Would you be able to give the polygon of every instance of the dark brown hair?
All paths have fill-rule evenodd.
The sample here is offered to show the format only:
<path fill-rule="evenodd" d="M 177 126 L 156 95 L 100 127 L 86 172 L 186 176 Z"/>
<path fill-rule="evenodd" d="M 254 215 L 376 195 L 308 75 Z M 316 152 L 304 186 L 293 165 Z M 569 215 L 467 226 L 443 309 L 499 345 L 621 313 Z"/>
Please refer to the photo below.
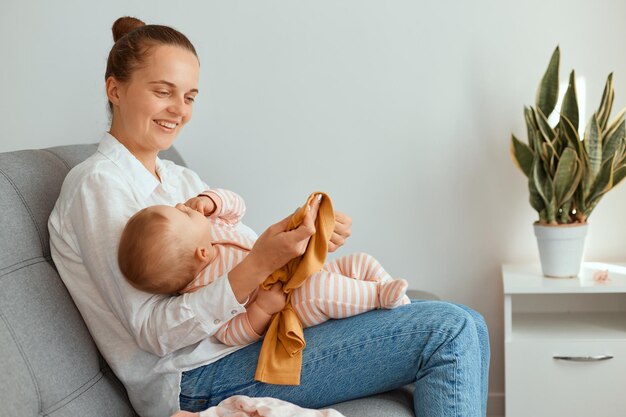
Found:
<path fill-rule="evenodd" d="M 127 82 L 131 79 L 133 72 L 144 64 L 146 59 L 150 54 L 153 47 L 160 45 L 168 45 L 177 46 L 192 52 L 197 58 L 197 54 L 193 45 L 185 35 L 173 28 L 161 25 L 147 25 L 142 21 L 133 17 L 120 17 L 114 23 L 112 28 L 114 43 L 109 54 L 105 74 L 105 82 L 111 75 L 121 82 Z M 112 111 L 112 105 L 109 101 L 109 110 Z"/>
<path fill-rule="evenodd" d="M 150 207 L 140 211 L 129 219 L 122 233 L 118 250 L 118 263 L 122 273 L 131 285 L 143 291 L 158 294 L 175 294 L 184 288 L 194 277 L 194 270 L 195 266 L 193 252 L 186 248 L 176 231 L 172 230 L 168 217 Z"/>

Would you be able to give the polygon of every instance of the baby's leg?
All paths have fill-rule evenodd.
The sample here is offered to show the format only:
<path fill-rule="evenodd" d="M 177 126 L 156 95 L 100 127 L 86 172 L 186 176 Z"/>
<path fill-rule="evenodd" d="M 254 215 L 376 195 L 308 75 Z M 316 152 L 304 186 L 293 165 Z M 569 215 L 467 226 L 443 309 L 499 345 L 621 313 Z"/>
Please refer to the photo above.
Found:
<path fill-rule="evenodd" d="M 372 281 L 386 283 L 392 282 L 394 280 L 374 257 L 366 253 L 361 252 L 352 254 L 338 258 L 323 265 L 322 270 L 340 274 L 357 280 Z M 403 293 L 406 292 L 406 281 L 402 280 L 405 284 L 395 284 L 384 287 L 380 288 L 383 300 L 393 299 L 396 289 L 403 288 Z M 410 304 L 410 299 L 404 294 L 401 304 Z M 390 303 L 395 305 L 395 302 Z"/>
<path fill-rule="evenodd" d="M 405 293 L 408 285 L 405 280 L 391 280 L 384 282 L 364 281 L 325 271 L 321 271 L 311 276 L 301 287 L 294 290 L 291 297 L 291 304 L 305 328 L 327 321 L 329 319 L 337 319 L 349 317 L 379 308 L 390 309 L 404 304 Z"/>
<path fill-rule="evenodd" d="M 326 271 L 336 273 L 355 279 L 367 281 L 375 281 L 382 282 L 392 280 L 392 277 L 384 270 L 382 266 L 375 258 L 368 254 L 364 253 L 354 253 L 336 259 L 325 264 L 322 269 Z"/>

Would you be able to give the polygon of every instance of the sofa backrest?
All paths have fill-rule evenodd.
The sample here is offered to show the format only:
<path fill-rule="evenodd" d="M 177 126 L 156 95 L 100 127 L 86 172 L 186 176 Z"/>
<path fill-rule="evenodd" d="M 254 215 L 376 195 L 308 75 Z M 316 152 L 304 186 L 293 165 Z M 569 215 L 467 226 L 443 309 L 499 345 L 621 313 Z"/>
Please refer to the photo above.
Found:
<path fill-rule="evenodd" d="M 43 416 L 66 417 L 117 417 L 136 416 L 123 387 L 102 358 L 81 317 L 56 270 L 50 254 L 47 220 L 56 200 L 65 176 L 71 168 L 95 152 L 97 144 L 64 146 L 38 150 L 28 150 L 0 153 L 0 415 L 27 417 Z M 179 154 L 173 148 L 161 154 L 162 158 L 184 164 Z"/>

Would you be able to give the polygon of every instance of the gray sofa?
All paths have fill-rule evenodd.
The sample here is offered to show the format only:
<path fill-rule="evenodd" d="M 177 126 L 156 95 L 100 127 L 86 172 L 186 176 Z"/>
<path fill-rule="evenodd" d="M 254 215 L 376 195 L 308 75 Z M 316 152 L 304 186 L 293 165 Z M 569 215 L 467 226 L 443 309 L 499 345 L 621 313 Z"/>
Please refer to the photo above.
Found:
<path fill-rule="evenodd" d="M 90 144 L 0 153 L 0 230 L 1 234 L 0 247 L 0 416 L 30 417 L 39 416 L 66 417 L 87 417 L 106 416 L 115 417 L 136 416 L 123 387 L 101 356 L 80 315 L 57 273 L 50 255 L 47 220 L 59 193 L 64 178 L 69 170 L 96 150 L 96 145 Z M 411 387 L 406 387 L 387 393 L 332 406 L 348 416 L 413 417 Z M 160 156 L 183 165 L 181 157 L 173 148 Z M 413 293 L 411 297 L 432 298 L 428 293 L 421 294 Z"/>

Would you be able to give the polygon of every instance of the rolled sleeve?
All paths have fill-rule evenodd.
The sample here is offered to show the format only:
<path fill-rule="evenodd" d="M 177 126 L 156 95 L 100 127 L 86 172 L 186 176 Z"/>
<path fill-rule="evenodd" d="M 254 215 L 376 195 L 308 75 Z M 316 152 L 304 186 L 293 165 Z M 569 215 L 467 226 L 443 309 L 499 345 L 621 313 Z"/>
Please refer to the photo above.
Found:
<path fill-rule="evenodd" d="M 223 275 L 208 285 L 195 292 L 183 295 L 186 299 L 187 304 L 197 319 L 205 326 L 209 329 L 209 334 L 214 334 L 222 324 L 239 314 L 245 312 L 245 305 L 238 302 L 236 297 L 233 292 L 227 275 Z"/>

